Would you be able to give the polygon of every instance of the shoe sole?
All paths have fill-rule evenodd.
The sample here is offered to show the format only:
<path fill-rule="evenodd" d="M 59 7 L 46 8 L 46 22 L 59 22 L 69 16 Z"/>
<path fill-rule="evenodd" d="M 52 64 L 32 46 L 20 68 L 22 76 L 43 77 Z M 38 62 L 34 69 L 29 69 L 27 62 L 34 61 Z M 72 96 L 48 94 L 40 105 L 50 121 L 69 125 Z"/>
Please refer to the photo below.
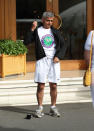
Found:
<path fill-rule="evenodd" d="M 42 115 L 35 114 L 36 117 L 39 118 L 43 117 L 44 115 L 44 113 L 40 114 Z"/>
<path fill-rule="evenodd" d="M 56 114 L 50 113 L 48 114 L 51 116 L 55 117 L 59 117 L 61 116 Z"/>

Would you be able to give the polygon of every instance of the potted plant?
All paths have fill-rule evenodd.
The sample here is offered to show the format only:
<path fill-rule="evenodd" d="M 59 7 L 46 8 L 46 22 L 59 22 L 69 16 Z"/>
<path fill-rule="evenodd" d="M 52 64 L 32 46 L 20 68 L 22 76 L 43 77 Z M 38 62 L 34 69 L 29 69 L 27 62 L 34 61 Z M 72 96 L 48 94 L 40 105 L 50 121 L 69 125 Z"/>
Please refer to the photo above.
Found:
<path fill-rule="evenodd" d="M 0 73 L 1 77 L 5 77 L 6 75 L 15 74 L 24 73 L 25 75 L 26 71 L 26 57 L 27 49 L 21 40 L 14 41 L 12 40 L 0 40 Z"/>

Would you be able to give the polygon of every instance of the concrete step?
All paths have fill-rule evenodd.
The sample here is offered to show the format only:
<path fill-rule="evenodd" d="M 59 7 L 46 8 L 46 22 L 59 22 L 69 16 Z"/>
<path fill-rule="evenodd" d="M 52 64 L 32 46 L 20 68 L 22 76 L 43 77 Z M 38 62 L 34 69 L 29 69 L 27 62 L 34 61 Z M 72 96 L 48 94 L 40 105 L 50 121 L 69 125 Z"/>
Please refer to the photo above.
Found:
<path fill-rule="evenodd" d="M 0 81 L 0 88 L 15 88 L 19 87 L 17 88 L 26 87 L 32 87 L 30 86 L 35 87 L 38 85 L 35 83 L 34 84 L 34 80 L 10 80 L 12 81 L 8 80 L 10 81 Z M 82 78 L 83 79 L 82 77 L 77 77 L 79 78 L 61 78 L 60 83 L 59 81 L 58 85 L 78 85 L 79 83 L 79 85 L 83 84 Z M 49 86 L 48 81 L 45 86 Z"/>
<path fill-rule="evenodd" d="M 0 81 L 0 106 L 6 106 L 29 105 L 36 105 L 37 103 L 36 96 L 37 84 L 32 80 L 16 80 L 12 81 Z M 77 77 L 79 78 L 65 78 L 61 79 L 61 81 L 58 85 L 58 89 L 57 104 L 62 103 L 82 102 L 90 102 L 91 100 L 90 89 L 89 87 L 85 87 L 82 85 L 83 81 L 82 82 L 82 77 Z M 45 88 L 44 93 L 44 97 L 43 104 L 50 104 L 50 92 L 49 85 L 47 82 Z"/>

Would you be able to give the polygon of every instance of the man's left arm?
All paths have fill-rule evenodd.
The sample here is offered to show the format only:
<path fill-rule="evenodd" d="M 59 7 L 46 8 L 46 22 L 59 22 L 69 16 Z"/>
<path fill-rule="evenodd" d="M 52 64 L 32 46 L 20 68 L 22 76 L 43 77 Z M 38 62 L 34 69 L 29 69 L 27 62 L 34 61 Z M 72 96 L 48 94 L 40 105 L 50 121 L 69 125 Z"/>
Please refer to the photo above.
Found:
<path fill-rule="evenodd" d="M 58 32 L 59 40 L 59 49 L 55 55 L 54 60 L 54 62 L 59 62 L 59 60 L 63 59 L 65 55 L 67 47 L 67 46 L 63 37 L 60 32 Z M 57 42 L 57 44 L 58 44 L 58 43 Z"/>

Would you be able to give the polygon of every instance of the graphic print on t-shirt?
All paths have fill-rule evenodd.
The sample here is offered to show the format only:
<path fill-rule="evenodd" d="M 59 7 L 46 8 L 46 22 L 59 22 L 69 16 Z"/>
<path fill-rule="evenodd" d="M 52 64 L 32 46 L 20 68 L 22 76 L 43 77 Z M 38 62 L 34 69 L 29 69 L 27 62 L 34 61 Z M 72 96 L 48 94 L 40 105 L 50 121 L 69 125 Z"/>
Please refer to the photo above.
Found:
<path fill-rule="evenodd" d="M 52 47 L 54 43 L 54 39 L 52 35 L 48 34 L 46 35 L 44 35 L 41 40 L 41 43 L 43 47 L 50 48 Z"/>

